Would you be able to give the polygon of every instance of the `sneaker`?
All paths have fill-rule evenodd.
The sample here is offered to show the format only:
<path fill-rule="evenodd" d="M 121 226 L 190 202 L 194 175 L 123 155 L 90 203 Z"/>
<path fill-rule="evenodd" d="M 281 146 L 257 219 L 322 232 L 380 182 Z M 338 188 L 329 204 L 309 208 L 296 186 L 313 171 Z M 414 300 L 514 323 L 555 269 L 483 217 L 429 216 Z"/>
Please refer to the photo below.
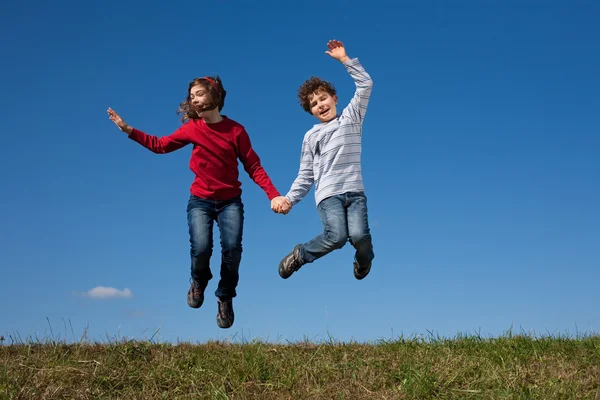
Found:
<path fill-rule="evenodd" d="M 199 308 L 202 306 L 204 299 L 204 291 L 207 284 L 203 285 L 192 278 L 190 288 L 187 295 L 187 302 L 190 307 L 195 308 Z"/>
<path fill-rule="evenodd" d="M 357 261 L 355 259 L 354 264 L 354 275 L 356 279 L 361 280 L 366 277 L 369 273 L 370 272 L 372 263 L 370 261 L 367 266 L 361 267 Z"/>
<path fill-rule="evenodd" d="M 232 299 L 224 301 L 218 298 L 218 306 L 217 323 L 219 327 L 224 329 L 228 328 L 232 326 L 234 322 L 234 312 L 232 303 Z"/>
<path fill-rule="evenodd" d="M 289 278 L 293 273 L 300 269 L 301 266 L 306 263 L 301 259 L 300 254 L 300 246 L 302 245 L 297 245 L 292 251 L 292 252 L 282 259 L 279 265 L 279 273 L 282 278 L 285 279 Z"/>

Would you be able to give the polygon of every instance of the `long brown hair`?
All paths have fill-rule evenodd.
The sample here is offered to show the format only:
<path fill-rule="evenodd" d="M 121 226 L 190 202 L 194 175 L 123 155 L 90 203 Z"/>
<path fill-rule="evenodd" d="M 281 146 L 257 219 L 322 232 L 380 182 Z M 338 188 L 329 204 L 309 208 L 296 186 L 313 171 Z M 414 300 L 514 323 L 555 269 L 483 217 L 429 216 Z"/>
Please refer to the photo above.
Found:
<path fill-rule="evenodd" d="M 181 121 L 185 123 L 188 119 L 198 119 L 200 118 L 195 110 L 191 107 L 190 91 L 194 86 L 201 85 L 210 95 L 212 99 L 212 103 L 204 107 L 204 110 L 212 110 L 218 107 L 219 112 L 224 106 L 226 92 L 219 76 L 196 78 L 189 83 L 187 93 L 186 99 L 180 103 L 177 113 L 181 115 Z"/>

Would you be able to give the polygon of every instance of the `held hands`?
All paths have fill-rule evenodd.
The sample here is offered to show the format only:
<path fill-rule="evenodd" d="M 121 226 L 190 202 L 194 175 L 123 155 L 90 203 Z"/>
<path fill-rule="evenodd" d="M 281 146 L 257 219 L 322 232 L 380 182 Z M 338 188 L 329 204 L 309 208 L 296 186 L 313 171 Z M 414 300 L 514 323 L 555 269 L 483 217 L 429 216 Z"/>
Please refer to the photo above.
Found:
<path fill-rule="evenodd" d="M 107 111 L 110 120 L 114 122 L 117 127 L 122 131 L 128 134 L 128 135 L 132 133 L 133 128 L 126 123 L 113 109 L 109 107 Z"/>
<path fill-rule="evenodd" d="M 337 40 L 331 40 L 326 44 L 329 50 L 324 52 L 333 58 L 343 63 L 344 63 L 350 60 L 346 53 L 346 51 L 342 42 Z"/>
<path fill-rule="evenodd" d="M 279 196 L 274 198 L 271 200 L 271 208 L 274 212 L 282 214 L 286 214 L 291 210 L 292 206 L 290 202 L 286 197 L 283 196 Z"/>

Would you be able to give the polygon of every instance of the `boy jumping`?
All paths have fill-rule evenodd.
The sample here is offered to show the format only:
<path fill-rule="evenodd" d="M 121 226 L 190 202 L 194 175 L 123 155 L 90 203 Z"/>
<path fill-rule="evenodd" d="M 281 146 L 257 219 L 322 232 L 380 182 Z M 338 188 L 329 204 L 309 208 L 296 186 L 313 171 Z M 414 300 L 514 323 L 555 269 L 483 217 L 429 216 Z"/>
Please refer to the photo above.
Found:
<path fill-rule="evenodd" d="M 311 263 L 336 249 L 342 248 L 348 240 L 356 250 L 354 265 L 354 277 L 360 280 L 367 276 L 370 271 L 374 254 L 367 214 L 367 201 L 362 180 L 361 159 L 362 126 L 372 88 L 372 79 L 357 59 L 349 58 L 341 41 L 331 40 L 327 45 L 329 50 L 325 53 L 341 62 L 355 82 L 356 90 L 352 99 L 339 115 L 336 110 L 338 99 L 334 85 L 315 77 L 310 78 L 299 88 L 298 97 L 301 105 L 305 111 L 315 116 L 319 122 L 306 133 L 303 139 L 299 173 L 285 197 L 289 200 L 289 204 L 285 204 L 277 211 L 285 214 L 307 194 L 313 184 L 315 185 L 315 199 L 324 231 L 317 236 L 304 244 L 299 244 L 279 263 L 279 274 L 283 279 L 287 279 L 304 264 Z"/>

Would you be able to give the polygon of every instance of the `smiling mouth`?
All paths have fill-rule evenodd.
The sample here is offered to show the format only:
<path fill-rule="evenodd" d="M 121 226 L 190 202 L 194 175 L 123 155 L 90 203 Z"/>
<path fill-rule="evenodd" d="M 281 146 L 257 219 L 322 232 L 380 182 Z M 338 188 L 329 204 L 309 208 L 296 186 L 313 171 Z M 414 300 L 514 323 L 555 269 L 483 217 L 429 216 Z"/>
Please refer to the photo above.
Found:
<path fill-rule="evenodd" d="M 326 110 L 321 112 L 320 115 L 322 116 L 326 114 L 331 110 L 328 109 Z"/>

